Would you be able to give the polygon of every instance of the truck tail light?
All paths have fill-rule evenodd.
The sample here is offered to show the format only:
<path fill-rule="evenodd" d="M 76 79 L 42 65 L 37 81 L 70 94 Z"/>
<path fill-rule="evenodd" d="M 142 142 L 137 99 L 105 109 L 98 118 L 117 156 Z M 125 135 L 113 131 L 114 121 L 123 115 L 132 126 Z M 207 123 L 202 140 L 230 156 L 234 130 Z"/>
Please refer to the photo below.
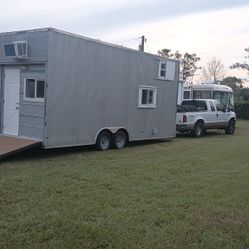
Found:
<path fill-rule="evenodd" d="M 187 116 L 185 115 L 183 115 L 183 122 L 187 122 Z"/>

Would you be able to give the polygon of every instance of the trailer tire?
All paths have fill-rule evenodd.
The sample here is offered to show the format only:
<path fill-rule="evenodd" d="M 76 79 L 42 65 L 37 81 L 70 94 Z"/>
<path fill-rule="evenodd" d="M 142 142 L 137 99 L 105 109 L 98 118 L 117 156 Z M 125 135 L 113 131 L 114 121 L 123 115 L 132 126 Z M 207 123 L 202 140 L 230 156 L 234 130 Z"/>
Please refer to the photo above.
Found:
<path fill-rule="evenodd" d="M 233 135 L 235 131 L 235 121 L 234 120 L 230 120 L 227 127 L 225 129 L 225 134 L 229 135 Z"/>
<path fill-rule="evenodd" d="M 121 149 L 124 148 L 127 142 L 127 135 L 125 131 L 121 130 L 120 130 L 114 134 L 113 139 L 113 147 L 117 149 Z"/>
<path fill-rule="evenodd" d="M 104 151 L 110 149 L 111 145 L 111 136 L 110 132 L 106 131 L 102 131 L 98 136 L 96 142 L 96 146 L 97 150 L 102 151 Z"/>
<path fill-rule="evenodd" d="M 204 127 L 202 123 L 201 122 L 197 122 L 194 127 L 192 131 L 191 130 L 191 134 L 193 137 L 197 137 L 198 138 L 203 136 L 204 131 Z"/>

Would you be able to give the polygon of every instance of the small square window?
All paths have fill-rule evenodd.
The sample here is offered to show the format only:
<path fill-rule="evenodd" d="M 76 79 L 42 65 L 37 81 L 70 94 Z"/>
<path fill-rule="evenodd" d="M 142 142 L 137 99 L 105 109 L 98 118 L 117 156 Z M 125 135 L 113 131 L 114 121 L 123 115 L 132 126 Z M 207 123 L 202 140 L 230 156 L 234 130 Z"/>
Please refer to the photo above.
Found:
<path fill-rule="evenodd" d="M 25 79 L 24 86 L 24 100 L 27 101 L 35 101 L 42 102 L 44 101 L 45 85 L 45 81 L 41 80 L 31 79 Z"/>
<path fill-rule="evenodd" d="M 16 55 L 15 53 L 15 49 L 14 44 L 5 44 L 4 46 L 4 50 L 5 56 L 8 56 L 6 57 L 11 56 L 12 57 Z"/>
<path fill-rule="evenodd" d="M 143 108 L 155 108 L 156 106 L 156 97 L 157 89 L 156 87 L 144 86 L 139 86 L 139 100 L 138 107 Z"/>

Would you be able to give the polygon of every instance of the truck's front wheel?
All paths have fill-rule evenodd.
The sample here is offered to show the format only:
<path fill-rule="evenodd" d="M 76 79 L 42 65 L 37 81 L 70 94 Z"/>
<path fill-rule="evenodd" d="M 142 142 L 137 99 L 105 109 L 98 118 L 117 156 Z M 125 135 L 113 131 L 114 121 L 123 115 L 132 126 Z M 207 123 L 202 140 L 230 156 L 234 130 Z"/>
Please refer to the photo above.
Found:
<path fill-rule="evenodd" d="M 201 137 L 203 136 L 204 128 L 202 123 L 201 122 L 197 122 L 194 127 L 191 133 L 193 135 L 191 136 L 197 137 Z"/>
<path fill-rule="evenodd" d="M 234 120 L 230 120 L 227 127 L 225 129 L 225 134 L 231 135 L 234 134 L 235 130 L 235 121 Z"/>

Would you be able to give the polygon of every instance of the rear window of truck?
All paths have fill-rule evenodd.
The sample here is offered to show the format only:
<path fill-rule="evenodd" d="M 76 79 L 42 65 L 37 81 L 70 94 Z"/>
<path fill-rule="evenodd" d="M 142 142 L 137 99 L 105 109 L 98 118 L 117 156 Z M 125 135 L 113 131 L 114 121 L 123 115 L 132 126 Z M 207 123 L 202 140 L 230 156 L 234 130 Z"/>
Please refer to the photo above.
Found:
<path fill-rule="evenodd" d="M 183 101 L 181 105 L 181 106 L 185 107 L 187 106 L 194 107 L 192 108 L 195 109 L 197 111 L 206 111 L 207 109 L 207 105 L 205 101 L 201 101 L 189 100 L 185 100 L 187 101 Z M 193 111 L 195 110 L 193 110 L 191 110 Z"/>

